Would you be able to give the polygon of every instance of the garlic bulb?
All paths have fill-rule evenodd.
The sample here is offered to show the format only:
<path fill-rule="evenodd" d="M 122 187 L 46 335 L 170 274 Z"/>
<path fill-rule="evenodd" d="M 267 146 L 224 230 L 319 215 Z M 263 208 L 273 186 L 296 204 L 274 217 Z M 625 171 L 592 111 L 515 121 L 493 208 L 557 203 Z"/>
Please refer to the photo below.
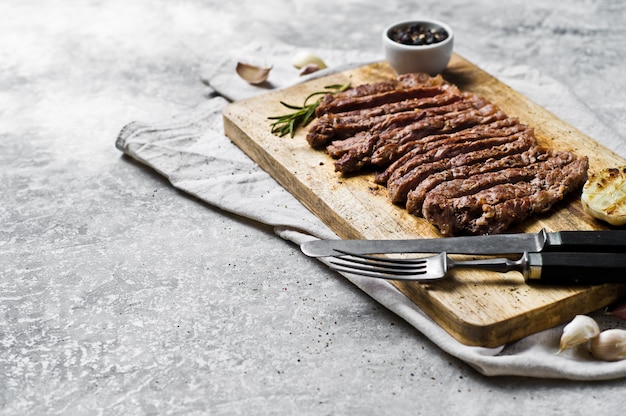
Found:
<path fill-rule="evenodd" d="M 236 71 L 239 76 L 243 79 L 251 84 L 259 84 L 266 81 L 273 66 L 268 66 L 264 67 L 241 62 L 237 62 Z"/>
<path fill-rule="evenodd" d="M 618 361 L 626 358 L 626 330 L 622 329 L 610 329 L 603 331 L 596 337 L 591 340 L 589 348 L 593 356 L 598 359 L 606 361 Z"/>
<path fill-rule="evenodd" d="M 564 327 L 560 342 L 560 352 L 586 342 L 597 336 L 600 332 L 599 326 L 593 318 L 583 315 L 576 315 L 573 320 Z"/>
<path fill-rule="evenodd" d="M 612 225 L 619 226 L 626 224 L 626 166 L 608 168 L 590 175 L 583 187 L 581 198 L 581 202 L 585 212 L 592 216 L 605 221 Z"/>
<path fill-rule="evenodd" d="M 307 66 L 307 65 L 312 64 L 317 65 L 318 69 L 323 69 L 328 67 L 323 60 L 317 56 L 314 55 L 309 52 L 304 51 L 298 53 L 294 56 L 292 60 L 292 64 L 295 68 L 300 69 Z"/>

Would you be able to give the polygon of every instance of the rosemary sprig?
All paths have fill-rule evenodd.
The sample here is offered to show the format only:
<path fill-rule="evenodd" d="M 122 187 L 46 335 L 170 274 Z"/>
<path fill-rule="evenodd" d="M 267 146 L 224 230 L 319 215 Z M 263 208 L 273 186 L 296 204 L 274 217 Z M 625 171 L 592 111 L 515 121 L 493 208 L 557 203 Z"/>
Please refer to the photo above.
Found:
<path fill-rule="evenodd" d="M 347 90 L 351 84 L 334 84 L 323 87 L 327 90 L 315 92 L 306 97 L 302 106 L 298 106 L 279 101 L 283 106 L 294 111 L 291 113 L 283 115 L 268 117 L 271 120 L 275 120 L 271 125 L 271 132 L 282 137 L 288 134 L 293 138 L 297 128 L 308 125 L 315 117 L 315 111 L 321 102 L 323 97 L 319 97 L 316 101 L 309 103 L 312 98 L 317 96 L 341 92 Z"/>

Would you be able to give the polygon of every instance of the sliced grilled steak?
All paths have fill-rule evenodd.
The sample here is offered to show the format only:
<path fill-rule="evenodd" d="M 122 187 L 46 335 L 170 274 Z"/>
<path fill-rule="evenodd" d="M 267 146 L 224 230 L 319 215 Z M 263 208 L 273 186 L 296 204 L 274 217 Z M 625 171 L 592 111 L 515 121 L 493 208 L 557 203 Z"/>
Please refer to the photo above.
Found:
<path fill-rule="evenodd" d="M 424 216 L 428 221 L 437 226 L 443 235 L 462 234 L 491 234 L 500 233 L 514 223 L 519 223 L 530 215 L 546 212 L 557 202 L 563 199 L 564 195 L 577 189 L 584 183 L 587 177 L 588 158 L 577 158 L 562 167 L 557 163 L 550 163 L 554 158 L 522 168 L 514 168 L 477 175 L 469 179 L 457 179 L 442 183 L 429 192 L 424 202 L 422 211 Z"/>
<path fill-rule="evenodd" d="M 418 183 L 416 187 L 407 194 L 406 208 L 409 213 L 420 216 L 423 202 L 429 191 L 444 182 L 456 179 L 466 179 L 479 174 L 515 167 L 522 167 L 554 156 L 554 153 L 540 146 L 535 146 L 526 151 L 520 152 L 521 148 L 507 145 L 501 146 L 461 155 L 451 159 L 447 164 Z M 558 155 L 571 159 L 573 155 L 567 152 Z"/>
<path fill-rule="evenodd" d="M 372 165 L 371 156 L 379 146 L 389 143 L 395 143 L 400 145 L 406 142 L 418 140 L 429 135 L 455 132 L 475 125 L 489 123 L 507 117 L 502 111 L 497 111 L 493 114 L 485 116 L 481 114 L 481 110 L 471 109 L 428 117 L 404 127 L 396 128 L 389 128 L 379 133 L 375 131 L 368 132 L 371 137 L 361 136 L 363 143 L 352 142 L 355 146 L 348 149 L 335 164 L 335 170 L 345 174 L 353 173 Z M 336 149 L 334 142 L 329 152 L 332 155 Z"/>
<path fill-rule="evenodd" d="M 431 97 L 393 102 L 376 107 L 340 113 L 327 113 L 317 119 L 312 123 L 306 139 L 313 148 L 321 148 L 332 141 L 341 140 L 354 136 L 358 132 L 370 129 L 396 114 L 434 107 L 440 107 L 452 104 L 464 98 L 458 91 L 452 91 L 448 88 L 437 87 L 441 93 Z"/>
<path fill-rule="evenodd" d="M 493 130 L 488 134 L 483 135 L 468 132 L 466 129 L 456 134 L 432 135 L 419 140 L 411 141 L 411 146 L 406 148 L 404 153 L 390 164 L 387 167 L 384 171 L 376 175 L 375 181 L 380 184 L 386 184 L 394 173 L 396 177 L 404 174 L 407 170 L 416 165 L 411 160 L 424 151 L 424 146 L 433 141 L 441 146 L 441 152 L 448 152 L 446 145 L 461 144 L 467 142 L 470 147 L 473 142 L 485 139 L 499 138 L 501 140 L 504 138 L 511 138 L 508 141 L 514 141 L 524 132 L 524 141 L 529 143 L 529 146 L 536 144 L 532 129 L 529 129 L 521 124 L 519 128 L 509 129 Z M 459 153 L 464 150 L 460 147 L 456 147 Z M 489 142 L 495 146 L 497 142 Z M 469 147 L 466 151 L 473 151 Z M 476 151 L 479 147 L 472 149 Z M 508 140 L 503 140 L 500 144 Z"/>
<path fill-rule="evenodd" d="M 328 154 L 336 159 L 335 170 L 345 175 L 371 168 L 385 169 L 376 175 L 375 182 L 386 185 L 391 202 L 404 204 L 411 214 L 421 216 L 437 227 L 443 235 L 498 233 L 534 214 L 547 211 L 566 194 L 582 186 L 587 177 L 588 161 L 569 152 L 557 152 L 538 146 L 533 129 L 508 116 L 495 105 L 475 94 L 460 92 L 457 87 L 444 81 L 440 76 L 430 77 L 424 74 L 407 74 L 392 80 L 360 86 L 338 94 L 328 94 L 317 109 L 318 118 L 311 126 L 307 138 L 311 146 L 317 148 L 325 147 Z"/>
<path fill-rule="evenodd" d="M 431 135 L 418 140 L 406 142 L 402 144 L 394 143 L 386 143 L 376 149 L 371 158 L 371 163 L 377 166 L 384 167 L 389 165 L 414 148 L 422 145 L 426 142 L 435 141 L 440 141 L 448 139 L 453 140 L 457 138 L 463 137 L 469 140 L 498 136 L 505 136 L 525 130 L 527 126 L 519 123 L 517 119 L 509 117 L 492 123 L 477 125 L 451 134 Z M 385 183 L 386 179 L 380 182 L 377 183 Z"/>
<path fill-rule="evenodd" d="M 442 100 L 438 106 L 433 106 L 417 111 L 410 111 L 390 114 L 379 117 L 374 117 L 367 120 L 361 120 L 359 123 L 370 128 L 361 130 L 377 137 L 381 135 L 386 142 L 389 136 L 400 135 L 404 132 L 421 127 L 431 125 L 435 126 L 438 122 L 443 128 L 443 121 L 457 117 L 461 117 L 461 111 L 466 111 L 472 109 L 484 112 L 482 108 L 489 103 L 472 95 L 464 95 L 458 99 L 454 100 L 450 103 Z M 350 140 L 343 144 L 341 139 L 333 141 L 326 149 L 329 154 L 334 158 L 338 158 L 349 151 L 355 145 L 359 146 L 351 137 L 343 140 Z M 308 136 L 309 144 L 314 140 L 319 143 L 324 138 L 317 138 Z M 430 118 L 424 123 L 416 126 L 415 122 L 425 118 Z M 446 116 L 439 119 L 433 119 L 431 118 L 438 115 Z M 370 142 L 370 139 L 362 138 Z M 328 114 L 322 117 L 329 116 Z"/>
<path fill-rule="evenodd" d="M 499 155 L 505 156 L 501 146 L 515 143 L 508 149 L 528 148 L 536 144 L 535 138 L 527 131 L 503 137 L 496 137 L 439 145 L 428 151 L 416 153 L 403 164 L 393 171 L 387 183 L 388 192 L 392 202 L 397 203 L 405 202 L 408 193 L 430 174 L 434 172 L 432 168 L 426 169 L 424 164 L 451 158 L 460 155 L 466 156 L 470 154 L 480 157 L 486 153 L 495 154 L 489 150 L 498 147 Z M 435 164 L 440 170 L 447 167 L 445 163 Z M 476 153 L 484 149 L 488 152 Z"/>
<path fill-rule="evenodd" d="M 339 93 L 325 95 L 320 104 L 316 110 L 316 116 L 319 117 L 328 112 L 336 112 L 337 103 L 352 99 L 358 99 L 361 97 L 374 96 L 396 90 L 403 90 L 420 87 L 434 87 L 446 84 L 442 77 L 430 77 L 424 74 L 405 74 L 393 79 L 379 82 L 360 85 Z"/>
<path fill-rule="evenodd" d="M 379 93 L 379 94 L 355 97 L 351 97 L 344 99 L 335 99 L 324 108 L 324 113 L 338 113 L 372 108 L 386 104 L 386 103 L 430 97 L 437 95 L 440 90 L 439 88 L 431 88 L 417 87 L 409 89 L 398 89 Z M 318 109 L 322 106 L 320 105 Z"/>
<path fill-rule="evenodd" d="M 434 116 L 441 116 L 440 120 L 442 120 L 449 126 L 450 130 L 460 130 L 462 126 L 466 127 L 476 124 L 485 124 L 485 118 L 499 113 L 499 109 L 486 100 L 474 95 L 466 95 L 461 103 L 455 103 L 449 106 L 425 110 L 432 119 L 432 123 L 437 123 L 438 119 Z M 420 136 L 422 125 L 407 125 L 400 129 L 381 131 L 381 145 L 389 143 L 404 143 L 413 139 L 413 133 L 417 140 Z M 505 118 L 503 114 L 500 118 Z M 430 119 L 424 121 L 431 121 Z"/>

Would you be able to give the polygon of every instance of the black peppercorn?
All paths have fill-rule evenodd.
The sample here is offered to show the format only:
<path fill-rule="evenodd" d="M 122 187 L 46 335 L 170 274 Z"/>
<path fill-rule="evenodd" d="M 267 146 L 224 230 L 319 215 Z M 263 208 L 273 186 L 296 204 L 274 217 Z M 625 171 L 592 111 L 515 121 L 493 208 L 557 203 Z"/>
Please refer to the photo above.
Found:
<path fill-rule="evenodd" d="M 417 23 L 401 28 L 396 28 L 389 32 L 389 36 L 393 41 L 407 45 L 429 45 L 437 43 L 447 39 L 449 35 L 445 29 L 441 28 L 429 28 Z"/>

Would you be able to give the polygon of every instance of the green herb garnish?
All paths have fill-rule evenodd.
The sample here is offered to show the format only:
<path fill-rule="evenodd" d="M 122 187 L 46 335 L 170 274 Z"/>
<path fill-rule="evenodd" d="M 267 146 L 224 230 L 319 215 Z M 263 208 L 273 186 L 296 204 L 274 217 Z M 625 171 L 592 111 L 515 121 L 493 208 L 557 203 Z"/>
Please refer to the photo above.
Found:
<path fill-rule="evenodd" d="M 326 91 L 321 91 L 315 92 L 306 97 L 302 106 L 293 105 L 280 101 L 283 106 L 295 111 L 289 114 L 270 117 L 267 118 L 274 121 L 271 125 L 271 132 L 282 137 L 288 134 L 293 137 L 297 128 L 308 125 L 315 117 L 315 111 L 321 102 L 323 97 L 318 98 L 315 102 L 309 104 L 309 100 L 314 97 L 331 93 L 336 93 L 344 91 L 350 88 L 350 84 L 336 84 L 325 86 Z"/>

